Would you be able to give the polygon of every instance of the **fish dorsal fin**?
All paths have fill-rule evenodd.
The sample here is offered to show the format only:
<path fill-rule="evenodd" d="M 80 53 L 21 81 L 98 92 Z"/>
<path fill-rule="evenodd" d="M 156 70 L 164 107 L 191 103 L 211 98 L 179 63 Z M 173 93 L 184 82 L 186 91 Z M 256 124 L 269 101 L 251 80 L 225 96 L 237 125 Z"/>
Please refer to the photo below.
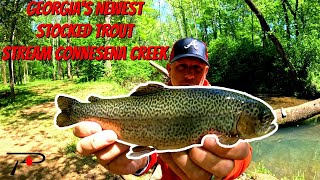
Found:
<path fill-rule="evenodd" d="M 96 102 L 102 99 L 96 96 L 92 95 L 88 97 L 88 101 L 92 102 Z"/>
<path fill-rule="evenodd" d="M 154 83 L 150 83 L 148 84 L 147 85 L 138 87 L 130 96 L 141 96 L 149 94 L 151 94 L 162 91 L 166 88 L 163 85 Z"/>

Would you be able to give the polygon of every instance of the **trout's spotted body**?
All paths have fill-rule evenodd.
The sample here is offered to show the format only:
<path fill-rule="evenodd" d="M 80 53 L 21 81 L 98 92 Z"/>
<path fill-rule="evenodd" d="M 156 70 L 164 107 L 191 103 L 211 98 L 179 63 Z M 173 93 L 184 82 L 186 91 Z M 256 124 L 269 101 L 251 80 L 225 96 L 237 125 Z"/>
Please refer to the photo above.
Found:
<path fill-rule="evenodd" d="M 167 150 L 180 149 L 195 144 L 199 144 L 203 136 L 213 133 L 217 135 L 221 144 L 230 145 L 234 144 L 240 139 L 249 139 L 259 137 L 270 133 L 269 129 L 275 118 L 275 116 L 270 106 L 261 100 L 253 98 L 249 95 L 228 89 L 213 87 L 171 87 L 156 83 L 150 83 L 145 86 L 141 86 L 128 97 L 108 99 L 101 99 L 93 96 L 89 97 L 90 103 L 81 103 L 76 100 L 61 96 L 57 100 L 58 105 L 63 112 L 57 116 L 57 126 L 62 127 L 71 125 L 81 121 L 93 121 L 97 122 L 105 129 L 110 129 L 115 131 L 121 141 L 142 146 L 151 146 L 158 150 Z"/>

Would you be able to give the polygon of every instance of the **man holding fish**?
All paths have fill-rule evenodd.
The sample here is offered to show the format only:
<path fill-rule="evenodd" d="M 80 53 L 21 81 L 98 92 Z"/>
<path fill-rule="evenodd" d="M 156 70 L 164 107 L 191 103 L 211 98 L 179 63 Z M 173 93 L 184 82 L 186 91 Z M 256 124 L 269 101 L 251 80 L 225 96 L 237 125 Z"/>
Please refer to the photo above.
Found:
<path fill-rule="evenodd" d="M 145 173 L 158 162 L 161 166 L 162 172 L 162 179 L 212 179 L 234 179 L 242 174 L 248 166 L 251 160 L 252 152 L 250 145 L 244 141 L 232 148 L 224 148 L 218 145 L 215 138 L 206 138 L 202 147 L 194 147 L 184 151 L 153 154 L 148 157 L 144 157 L 140 159 L 127 159 L 126 154 L 129 150 L 129 146 L 116 142 L 117 138 L 117 134 L 111 130 L 104 130 L 98 123 L 92 122 L 81 122 L 74 130 L 74 134 L 78 137 L 82 138 L 77 145 L 77 150 L 80 155 L 89 155 L 94 154 L 97 158 L 100 164 L 104 166 L 110 172 L 116 174 L 131 174 L 140 175 Z M 208 58 L 206 45 L 202 42 L 196 39 L 190 38 L 184 38 L 176 42 L 173 47 L 170 57 L 170 61 L 167 65 L 167 69 L 170 77 L 169 86 L 210 86 L 206 78 L 209 68 Z"/>

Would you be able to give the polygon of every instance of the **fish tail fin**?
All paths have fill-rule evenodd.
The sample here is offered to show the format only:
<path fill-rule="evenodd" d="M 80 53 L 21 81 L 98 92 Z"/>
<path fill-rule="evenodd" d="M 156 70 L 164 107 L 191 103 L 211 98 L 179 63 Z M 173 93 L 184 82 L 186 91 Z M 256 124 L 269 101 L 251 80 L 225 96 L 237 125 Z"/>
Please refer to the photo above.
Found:
<path fill-rule="evenodd" d="M 77 103 L 80 103 L 75 99 L 73 99 L 69 97 L 62 96 L 58 96 L 58 97 L 56 101 L 58 107 L 61 111 L 56 118 L 56 124 L 60 127 L 64 127 L 72 125 L 77 123 L 79 122 L 75 119 L 77 118 L 71 118 L 72 110 L 72 106 Z"/>

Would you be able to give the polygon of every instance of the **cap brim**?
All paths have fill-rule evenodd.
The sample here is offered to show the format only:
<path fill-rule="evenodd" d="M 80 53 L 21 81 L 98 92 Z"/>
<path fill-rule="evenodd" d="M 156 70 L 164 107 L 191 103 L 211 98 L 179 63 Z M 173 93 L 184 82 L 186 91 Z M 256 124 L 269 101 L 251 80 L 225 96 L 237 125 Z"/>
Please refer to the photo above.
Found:
<path fill-rule="evenodd" d="M 201 56 L 196 54 L 183 54 L 175 56 L 170 62 L 171 62 L 171 63 L 184 57 L 194 57 L 199 59 L 206 63 L 209 67 L 210 66 L 208 61 Z"/>

